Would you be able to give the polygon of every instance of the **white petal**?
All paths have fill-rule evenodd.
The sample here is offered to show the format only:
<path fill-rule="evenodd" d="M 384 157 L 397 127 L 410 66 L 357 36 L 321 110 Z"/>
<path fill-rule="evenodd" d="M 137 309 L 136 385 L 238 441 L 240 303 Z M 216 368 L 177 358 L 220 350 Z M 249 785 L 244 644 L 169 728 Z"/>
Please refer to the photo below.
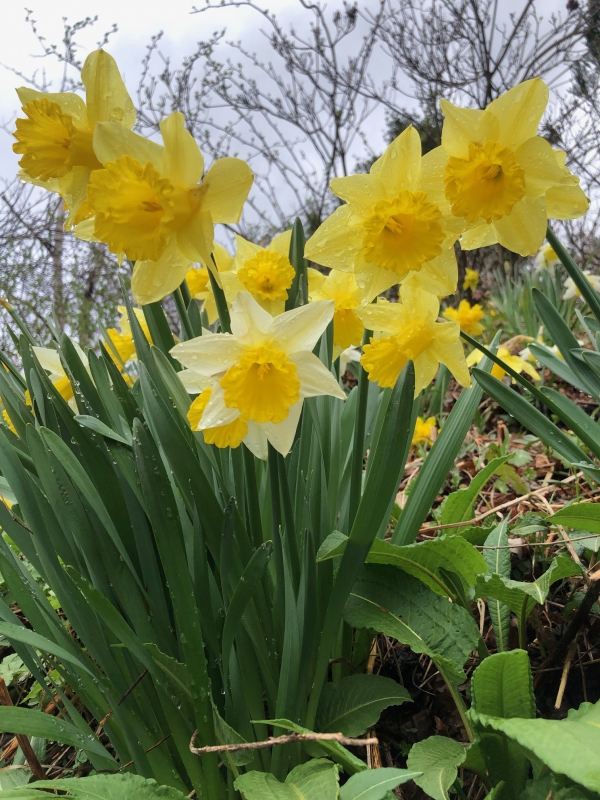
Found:
<path fill-rule="evenodd" d="M 265 423 L 260 425 L 268 440 L 273 447 L 284 456 L 288 454 L 292 446 L 294 439 L 303 403 L 302 398 L 290 408 L 288 416 L 283 422 L 275 424 L 273 423 Z"/>
<path fill-rule="evenodd" d="M 203 430 L 208 428 L 219 427 L 235 421 L 240 415 L 239 409 L 227 407 L 224 402 L 224 391 L 217 381 L 213 386 L 210 400 L 202 416 L 197 430 Z"/>
<path fill-rule="evenodd" d="M 198 394 L 212 385 L 212 380 L 190 369 L 186 369 L 179 372 L 178 376 L 186 391 L 191 394 Z"/>
<path fill-rule="evenodd" d="M 318 301 L 297 308 L 280 315 L 274 321 L 272 329 L 276 345 L 287 353 L 293 353 L 303 350 L 312 351 L 322 334 L 333 317 L 334 307 L 333 301 Z"/>
<path fill-rule="evenodd" d="M 330 395 L 345 400 L 346 395 L 333 375 L 324 365 L 316 355 L 307 351 L 302 351 L 288 357 L 296 365 L 298 378 L 301 384 L 300 393 L 301 397 L 308 397 L 324 395 Z"/>
<path fill-rule="evenodd" d="M 257 302 L 249 292 L 240 292 L 233 301 L 230 314 L 232 334 L 244 345 L 255 345 L 263 343 L 271 331 L 273 324 L 273 318 Z"/>
<path fill-rule="evenodd" d="M 244 351 L 243 347 L 231 334 L 220 333 L 204 335 L 176 345 L 170 350 L 171 355 L 186 367 L 202 375 L 209 377 L 225 371 L 239 360 Z"/>
<path fill-rule="evenodd" d="M 39 362 L 43 369 L 48 371 L 53 375 L 60 377 L 65 377 L 66 374 L 61 361 L 58 351 L 50 348 L 45 348 L 34 346 L 33 350 Z"/>
<path fill-rule="evenodd" d="M 267 460 L 268 456 L 268 440 L 260 424 L 249 420 L 248 425 L 248 434 L 244 437 L 243 442 L 253 454 L 253 455 L 262 460 Z"/>

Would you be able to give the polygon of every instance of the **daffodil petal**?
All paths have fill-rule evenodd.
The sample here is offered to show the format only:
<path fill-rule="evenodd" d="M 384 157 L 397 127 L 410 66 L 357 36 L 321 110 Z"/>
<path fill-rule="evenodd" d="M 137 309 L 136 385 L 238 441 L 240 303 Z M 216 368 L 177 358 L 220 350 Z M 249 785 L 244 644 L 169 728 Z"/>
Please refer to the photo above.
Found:
<path fill-rule="evenodd" d="M 356 273 L 356 282 L 366 302 L 370 302 L 377 296 L 398 282 L 398 275 L 394 271 L 384 269 L 371 265 L 367 269 L 362 269 L 357 266 Z"/>
<path fill-rule="evenodd" d="M 234 257 L 222 246 L 216 242 L 213 245 L 213 253 L 219 273 L 231 271 L 234 266 Z"/>
<path fill-rule="evenodd" d="M 178 377 L 186 390 L 190 394 L 200 394 L 204 389 L 209 388 L 212 384 L 212 380 L 190 369 L 186 369 L 177 373 Z"/>
<path fill-rule="evenodd" d="M 263 423 L 261 427 L 271 445 L 280 453 L 285 457 L 289 452 L 293 443 L 303 405 L 303 399 L 301 399 L 290 407 L 288 415 L 286 419 L 280 423 Z"/>
<path fill-rule="evenodd" d="M 137 304 L 143 305 L 160 300 L 180 286 L 184 279 L 187 272 L 191 265 L 178 249 L 174 235 L 169 242 L 164 252 L 158 261 L 136 261 L 133 272 L 131 286 L 132 294 Z"/>
<path fill-rule="evenodd" d="M 549 219 L 575 219 L 580 217 L 587 213 L 590 204 L 588 199 L 584 192 L 579 185 L 572 185 L 568 186 L 559 186 L 550 188 L 546 194 L 546 212 Z"/>
<path fill-rule="evenodd" d="M 549 89 L 542 79 L 536 78 L 522 83 L 502 95 L 491 103 L 486 109 L 497 117 L 499 124 L 499 132 L 498 141 L 504 146 L 516 150 L 521 144 L 537 134 L 538 128 L 549 99 Z"/>
<path fill-rule="evenodd" d="M 386 149 L 383 155 L 375 161 L 370 170 L 370 174 L 379 178 L 385 190 L 388 197 L 395 197 L 401 190 L 416 191 L 419 187 L 421 168 L 421 159 L 422 147 L 420 137 L 415 128 L 411 125 L 402 132 Z"/>
<path fill-rule="evenodd" d="M 63 378 L 66 374 L 59 355 L 58 351 L 53 349 L 34 346 L 33 350 L 42 368 L 48 371 L 52 374 Z"/>
<path fill-rule="evenodd" d="M 420 189 L 427 193 L 429 201 L 436 204 L 440 209 L 445 211 L 449 205 L 445 195 L 444 175 L 446 166 L 448 162 L 449 155 L 444 147 L 440 146 L 430 151 L 423 156 L 421 166 L 421 174 Z"/>
<path fill-rule="evenodd" d="M 411 277 L 418 278 L 424 288 L 430 291 L 434 290 L 437 297 L 441 297 L 455 293 L 458 280 L 458 268 L 456 258 L 453 247 L 443 250 L 441 255 L 423 264 L 419 272 L 413 271 L 403 283 L 403 287 Z"/>
<path fill-rule="evenodd" d="M 495 244 L 498 240 L 497 233 L 493 225 L 483 223 L 462 234 L 460 240 L 460 245 L 463 250 L 468 250 L 477 249 Z"/>
<path fill-rule="evenodd" d="M 445 365 L 450 371 L 459 384 L 465 387 L 470 387 L 471 381 L 469 371 L 465 359 L 463 347 L 460 340 L 445 344 L 437 340 L 435 340 L 430 347 L 431 354 L 441 363 Z"/>
<path fill-rule="evenodd" d="M 231 334 L 223 333 L 213 334 L 209 333 L 188 341 L 175 345 L 170 352 L 173 357 L 186 367 L 202 376 L 210 377 L 224 372 L 239 360 L 244 351 L 243 347 Z"/>
<path fill-rule="evenodd" d="M 440 105 L 444 118 L 442 133 L 442 148 L 450 155 L 456 157 L 467 157 L 470 142 L 476 142 L 480 125 L 485 111 L 459 107 L 444 99 L 440 99 Z"/>
<path fill-rule="evenodd" d="M 213 247 L 214 227 L 212 215 L 202 206 L 183 229 L 177 232 L 178 244 L 182 252 L 192 261 L 199 261 L 205 264 L 211 272 L 215 273 L 211 255 Z"/>
<path fill-rule="evenodd" d="M 439 363 L 437 359 L 429 350 L 426 350 L 414 359 L 415 374 L 415 397 L 432 382 L 439 368 Z"/>
<path fill-rule="evenodd" d="M 96 125 L 93 140 L 93 145 L 96 156 L 101 163 L 112 162 L 125 155 L 129 155 L 143 165 L 150 163 L 161 173 L 162 168 L 164 148 L 160 145 L 135 133 L 117 122 L 101 122 Z"/>
<path fill-rule="evenodd" d="M 247 240 L 238 234 L 235 235 L 236 244 L 236 254 L 234 258 L 235 269 L 237 270 L 241 268 L 247 260 L 251 258 L 263 249 L 261 246 Z"/>
<path fill-rule="evenodd" d="M 223 158 L 218 160 L 212 165 L 205 178 L 203 184 L 206 188 L 203 198 L 203 207 L 210 212 L 215 223 L 237 223 L 240 219 L 243 207 L 253 182 L 254 176 L 249 166 L 242 159 L 232 158 Z"/>
<path fill-rule="evenodd" d="M 92 169 L 88 167 L 75 166 L 63 177 L 59 179 L 59 192 L 64 199 L 69 211 L 65 224 L 65 229 L 69 229 L 72 225 L 75 219 L 77 212 L 87 196 L 87 188 Z"/>
<path fill-rule="evenodd" d="M 525 197 L 514 205 L 510 214 L 503 217 L 493 223 L 498 238 L 498 242 L 508 249 L 523 256 L 532 256 L 536 254 L 545 238 L 547 226 L 546 204 L 544 197 L 533 198 Z"/>
<path fill-rule="evenodd" d="M 380 331 L 391 334 L 396 334 L 401 330 L 402 324 L 402 313 L 400 304 L 394 303 L 377 303 L 355 310 L 355 312 L 368 330 L 376 331 Z"/>
<path fill-rule="evenodd" d="M 69 92 L 50 93 L 46 92 L 41 92 L 28 87 L 19 87 L 17 93 L 23 107 L 29 102 L 42 99 L 57 104 L 65 114 L 71 116 L 78 127 L 85 128 L 88 126 L 88 119 L 86 105 L 84 101 L 79 95 Z"/>
<path fill-rule="evenodd" d="M 95 219 L 91 218 L 78 224 L 72 229 L 72 233 L 78 238 L 83 241 L 93 242 L 97 242 L 99 241 L 95 234 Z"/>
<path fill-rule="evenodd" d="M 195 141 L 185 126 L 185 116 L 180 112 L 174 112 L 159 123 L 164 145 L 163 174 L 176 185 L 186 188 L 191 188 L 201 181 L 204 169 L 204 159 Z"/>
<path fill-rule="evenodd" d="M 550 187 L 563 185 L 565 178 L 565 173 L 557 162 L 554 152 L 548 142 L 537 135 L 523 143 L 515 152 L 515 158 L 525 172 L 526 186 L 526 194 L 530 197 L 537 197 L 545 193 Z"/>
<path fill-rule="evenodd" d="M 362 232 L 356 227 L 349 224 L 352 211 L 350 205 L 343 205 L 336 209 L 321 225 L 308 241 L 305 248 L 305 257 L 310 260 L 322 265 L 340 269 L 342 265 L 351 266 L 362 245 Z"/>
<path fill-rule="evenodd" d="M 128 93 L 114 58 L 101 49 L 97 49 L 87 56 L 81 72 L 81 78 L 86 90 L 86 104 L 89 121 L 93 125 L 99 122 L 115 121 L 131 129 L 135 123 L 136 117 L 135 107 Z"/>
<path fill-rule="evenodd" d="M 220 427 L 233 422 L 241 416 L 238 408 L 229 408 L 225 405 L 224 398 L 224 391 L 217 381 L 213 386 L 209 402 L 204 411 L 197 429 L 202 430 L 209 428 Z"/>
<path fill-rule="evenodd" d="M 333 319 L 334 307 L 333 301 L 318 301 L 297 308 L 275 318 L 273 324 L 273 336 L 282 350 L 289 354 L 304 350 L 312 351 L 328 324 Z"/>
<path fill-rule="evenodd" d="M 439 313 L 439 301 L 436 296 L 429 291 L 424 291 L 422 288 L 413 286 L 409 283 L 406 283 L 401 286 L 400 293 L 402 304 L 411 314 L 432 321 L 436 319 Z"/>
<path fill-rule="evenodd" d="M 331 181 L 330 186 L 333 193 L 346 202 L 354 204 L 359 206 L 364 205 L 372 205 L 380 200 L 385 199 L 386 193 L 384 186 L 377 176 L 364 174 L 358 174 L 349 176 L 335 178 Z"/>
<path fill-rule="evenodd" d="M 248 421 L 248 434 L 244 437 L 243 442 L 253 454 L 256 457 L 262 460 L 267 460 L 268 456 L 268 440 L 263 430 L 263 426 L 258 423 L 252 421 Z"/>
<path fill-rule="evenodd" d="M 233 302 L 230 313 L 232 334 L 245 345 L 256 345 L 262 343 L 266 337 L 274 328 L 273 317 L 260 306 L 250 293 L 245 291 L 239 293 Z"/>
<path fill-rule="evenodd" d="M 316 355 L 307 351 L 302 351 L 289 356 L 289 360 L 296 364 L 298 378 L 301 384 L 300 393 L 303 398 L 324 395 L 330 395 L 345 400 L 346 395 L 333 375 L 324 365 Z"/>
<path fill-rule="evenodd" d="M 308 276 L 308 285 L 309 295 L 312 300 L 324 299 L 321 293 L 326 279 L 326 276 L 318 270 L 313 268 L 308 268 L 307 272 Z"/>
<path fill-rule="evenodd" d="M 292 230 L 290 229 L 275 236 L 268 246 L 268 250 L 275 252 L 286 257 L 289 257 L 290 246 L 292 234 Z"/>

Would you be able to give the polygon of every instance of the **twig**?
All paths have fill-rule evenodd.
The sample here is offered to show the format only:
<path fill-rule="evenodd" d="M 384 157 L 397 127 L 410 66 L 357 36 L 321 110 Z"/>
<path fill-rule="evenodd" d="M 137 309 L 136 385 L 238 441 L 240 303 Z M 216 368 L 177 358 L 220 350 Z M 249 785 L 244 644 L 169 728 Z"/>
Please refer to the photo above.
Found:
<path fill-rule="evenodd" d="M 200 748 L 195 748 L 195 739 L 198 731 L 195 731 L 190 742 L 189 748 L 192 753 L 199 755 L 221 752 L 233 752 L 245 750 L 254 750 L 265 749 L 275 746 L 306 741 L 335 741 L 345 746 L 364 747 L 378 744 L 378 738 L 367 738 L 363 739 L 349 738 L 340 733 L 308 733 L 298 734 L 294 733 L 277 737 L 270 737 L 266 740 L 255 742 L 248 742 L 207 746 Z"/>
<path fill-rule="evenodd" d="M 561 679 L 555 702 L 555 709 L 560 709 L 562 702 L 570 670 L 577 645 L 576 639 L 571 642 L 562 672 Z"/>
<path fill-rule="evenodd" d="M 122 696 L 117 703 L 117 705 L 121 705 L 129 695 L 137 686 L 144 677 L 148 674 L 148 670 L 146 668 L 135 680 Z M 111 709 L 99 723 L 98 730 L 104 726 L 106 722 L 110 719 L 114 712 Z"/>
<path fill-rule="evenodd" d="M 16 738 L 27 762 L 33 773 L 38 780 L 45 780 L 46 776 L 44 771 L 27 737 L 22 734 L 16 734 Z M 0 676 L 0 701 L 3 706 L 13 706 L 13 704 L 4 679 Z"/>

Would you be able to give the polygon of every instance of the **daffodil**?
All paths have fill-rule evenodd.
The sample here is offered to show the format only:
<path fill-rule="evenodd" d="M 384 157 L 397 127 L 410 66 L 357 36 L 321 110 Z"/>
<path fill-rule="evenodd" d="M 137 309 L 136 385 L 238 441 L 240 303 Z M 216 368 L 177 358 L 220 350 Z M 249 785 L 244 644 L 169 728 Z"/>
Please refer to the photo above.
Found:
<path fill-rule="evenodd" d="M 442 206 L 430 197 L 425 182 L 435 185 L 434 177 L 421 175 L 421 140 L 413 127 L 409 127 L 389 145 L 385 153 L 371 166 L 370 173 L 332 179 L 331 190 L 345 202 L 320 227 L 307 243 L 305 253 L 307 258 L 319 264 L 355 274 L 357 282 L 367 301 L 406 278 L 412 272 L 420 272 L 422 285 L 434 294 L 442 297 L 455 291 L 457 280 L 457 267 L 453 247 L 455 238 L 464 228 L 461 221 L 451 214 L 449 204 L 441 196 Z"/>
<path fill-rule="evenodd" d="M 472 307 L 467 300 L 462 300 L 459 304 L 458 309 L 450 308 L 445 309 L 442 316 L 447 319 L 459 323 L 461 330 L 472 336 L 478 336 L 484 331 L 484 327 L 480 322 L 485 314 L 480 304 L 474 304 Z"/>
<path fill-rule="evenodd" d="M 236 251 L 231 269 L 219 275 L 226 297 L 230 303 L 239 292 L 249 292 L 262 308 L 275 317 L 285 311 L 285 303 L 296 272 L 289 261 L 289 252 L 291 236 L 291 229 L 274 237 L 267 247 L 261 247 L 236 234 Z"/>
<path fill-rule="evenodd" d="M 135 263 L 132 279 L 132 294 L 140 305 L 160 300 L 179 286 L 195 260 L 211 265 L 215 223 L 238 223 L 254 175 L 246 163 L 236 158 L 218 159 L 203 178 L 204 159 L 194 139 L 186 129 L 184 115 L 176 111 L 160 123 L 164 146 L 159 145 L 113 122 L 99 123 L 94 134 L 94 152 L 104 168 L 93 171 L 88 189 L 89 206 L 93 215 L 93 233 L 89 222 L 75 232 L 83 238 L 92 236 L 107 244 L 112 253 L 124 254 Z"/>
<path fill-rule="evenodd" d="M 2 409 L 2 416 L 7 427 L 13 434 L 17 435 L 16 429 L 6 409 Z"/>
<path fill-rule="evenodd" d="M 536 270 L 553 270 L 556 265 L 561 262 L 551 245 L 547 243 L 542 245 L 535 258 L 535 266 Z"/>
<path fill-rule="evenodd" d="M 509 367 L 519 373 L 525 373 L 537 381 L 541 380 L 540 376 L 531 363 L 530 363 L 520 356 L 511 354 L 510 350 L 505 347 L 499 347 L 497 353 L 497 357 Z M 477 365 L 485 355 L 479 350 L 473 350 L 467 358 L 467 365 L 472 366 Z M 499 380 L 502 380 L 506 374 L 506 370 L 502 369 L 497 363 L 492 368 L 491 374 Z M 513 377 L 512 381 L 514 384 L 515 380 Z"/>
<path fill-rule="evenodd" d="M 438 322 L 439 302 L 436 296 L 410 284 L 404 284 L 400 289 L 401 303 L 380 302 L 357 311 L 366 328 L 382 334 L 371 338 L 370 343 L 364 346 L 361 362 L 370 380 L 378 383 L 382 388 L 394 386 L 403 368 L 411 360 L 415 363 L 415 396 L 433 380 L 440 364 L 445 364 L 461 385 L 470 387 L 470 379 L 460 338 L 460 325 L 455 322 Z"/>
<path fill-rule="evenodd" d="M 523 256 L 535 255 L 544 240 L 548 218 L 571 219 L 584 215 L 589 205 L 576 177 L 566 168 L 564 151 L 553 150 L 547 141 L 537 135 L 537 130 L 548 101 L 549 91 L 545 83 L 538 78 L 520 84 L 492 102 L 485 110 L 459 108 L 445 100 L 441 100 L 444 121 L 441 146 L 428 153 L 423 160 L 423 171 L 438 178 L 428 185 L 432 202 L 449 202 L 453 213 L 470 229 L 461 236 L 461 246 L 468 250 L 498 243 Z"/>
<path fill-rule="evenodd" d="M 363 323 L 356 313 L 356 309 L 360 308 L 366 304 L 356 281 L 355 275 L 334 270 L 327 276 L 314 269 L 308 269 L 308 284 L 310 300 L 333 300 L 334 304 L 333 331 L 334 359 L 340 356 L 341 352 L 352 346 L 361 345 L 364 329 Z"/>
<path fill-rule="evenodd" d="M 465 268 L 465 276 L 462 287 L 464 291 L 469 290 L 473 291 L 477 288 L 480 279 L 478 271 L 470 268 Z"/>
<path fill-rule="evenodd" d="M 292 446 L 304 398 L 321 395 L 330 395 L 344 400 L 345 394 L 331 373 L 311 351 L 333 316 L 333 301 L 323 301 L 312 303 L 274 317 L 264 310 L 248 292 L 241 292 L 231 306 L 231 333 L 208 334 L 176 345 L 171 351 L 172 355 L 193 373 L 211 381 L 209 399 L 201 414 L 197 429 L 210 430 L 237 423 L 235 442 L 247 424 L 248 431 L 242 438 L 249 448 L 262 459 L 266 456 L 266 441 L 285 456 Z"/>
<path fill-rule="evenodd" d="M 429 444 L 433 442 L 437 431 L 436 422 L 436 418 L 432 416 L 425 419 L 421 417 L 417 417 L 412 439 L 411 443 L 412 447 L 421 444 Z"/>
<path fill-rule="evenodd" d="M 34 346 L 33 350 L 42 368 L 48 372 L 48 376 L 54 387 L 64 400 L 75 410 L 77 408 L 74 396 L 74 390 L 61 361 L 60 356 L 57 350 Z M 87 357 L 82 349 L 76 342 L 72 343 L 82 363 L 91 376 L 91 373 Z"/>
<path fill-rule="evenodd" d="M 136 358 L 135 346 L 127 311 L 124 306 L 118 306 L 118 311 L 121 316 L 119 323 L 119 331 L 115 328 L 110 328 L 106 331 L 110 341 L 107 349 L 113 360 L 120 370 L 127 362 Z M 144 334 L 149 343 L 152 343 L 152 338 L 145 318 L 142 309 L 138 308 L 133 308 L 134 312 Z"/>
<path fill-rule="evenodd" d="M 114 59 L 100 48 L 88 55 L 81 72 L 81 78 L 86 90 L 86 100 L 71 92 L 47 93 L 24 87 L 17 90 L 25 117 L 16 119 L 14 152 L 20 155 L 21 179 L 59 193 L 64 199 L 69 212 L 66 224 L 67 228 L 90 213 L 85 202 L 87 186 L 92 172 L 102 167 L 93 149 L 93 133 L 98 122 L 110 122 L 126 130 L 133 128 L 136 117 L 134 105 L 126 89 Z"/>
<path fill-rule="evenodd" d="M 185 279 L 192 297 L 203 303 L 203 309 L 206 313 L 210 326 L 216 321 L 218 314 L 210 279 L 209 270 L 202 264 L 197 267 L 190 268 L 186 274 Z M 212 271 L 216 275 L 218 282 L 222 286 L 222 273 L 232 270 L 234 259 L 220 244 L 214 243 Z M 215 273 L 214 266 L 217 268 Z"/>
<path fill-rule="evenodd" d="M 575 284 L 572 278 L 568 277 L 565 281 L 564 285 L 565 291 L 562 297 L 563 300 L 566 300 L 581 296 L 581 292 Z M 600 276 L 593 275 L 589 271 L 585 271 L 584 274 L 590 284 L 596 292 L 600 293 Z"/>

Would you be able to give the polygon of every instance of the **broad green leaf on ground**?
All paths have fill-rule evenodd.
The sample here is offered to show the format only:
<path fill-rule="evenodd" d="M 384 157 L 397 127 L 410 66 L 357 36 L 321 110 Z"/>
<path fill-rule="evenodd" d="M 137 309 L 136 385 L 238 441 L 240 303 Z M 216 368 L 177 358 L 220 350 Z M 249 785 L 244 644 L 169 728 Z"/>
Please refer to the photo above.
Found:
<path fill-rule="evenodd" d="M 554 772 L 563 775 L 590 790 L 600 793 L 600 701 L 593 705 L 588 703 L 582 704 L 577 711 L 571 711 L 565 720 L 528 719 L 502 719 L 479 714 L 471 710 L 472 717 L 479 725 L 503 734 L 515 741 L 540 760 Z"/>
<path fill-rule="evenodd" d="M 383 800 L 387 794 L 400 785 L 420 777 L 421 773 L 417 771 L 391 768 L 382 768 L 378 769 L 370 769 L 353 776 L 341 787 L 338 800 Z"/>
<path fill-rule="evenodd" d="M 12 765 L 0 769 L 0 792 L 4 793 L 21 786 L 28 784 L 32 777 L 32 772 L 30 768 L 24 765 Z"/>
<path fill-rule="evenodd" d="M 545 519 L 549 522 L 594 533 L 600 534 L 600 505 L 596 503 L 574 503 L 564 507 L 552 515 Z"/>
<path fill-rule="evenodd" d="M 358 674 L 343 678 L 337 682 L 324 684 L 315 724 L 316 729 L 323 732 L 340 732 L 349 737 L 355 737 L 362 734 L 377 722 L 384 708 L 413 700 L 405 688 L 394 680 L 378 675 Z"/>
<path fill-rule="evenodd" d="M 247 800 L 337 800 L 339 779 L 337 767 L 329 761 L 322 759 L 315 759 L 292 769 L 283 783 L 269 773 L 252 771 L 238 777 L 234 784 L 235 789 L 242 793 Z"/>
<path fill-rule="evenodd" d="M 488 573 L 497 574 L 505 578 L 510 578 L 511 567 L 510 552 L 508 545 L 507 520 L 505 520 L 492 531 L 486 539 L 483 551 L 483 556 L 488 567 Z M 498 652 L 509 650 L 510 608 L 495 598 L 488 598 L 488 607 L 491 621 L 495 636 Z"/>
<path fill-rule="evenodd" d="M 441 574 L 441 569 L 453 572 L 459 575 L 467 590 L 475 583 L 478 574 L 487 572 L 485 560 L 478 550 L 464 538 L 455 534 L 404 546 L 396 546 L 385 540 L 375 539 L 366 559 L 367 563 L 392 565 L 417 578 L 438 594 L 453 597 L 455 593 Z M 321 561 L 342 555 L 345 549 L 347 537 L 335 530 L 323 543 L 317 555 L 317 560 Z"/>
<path fill-rule="evenodd" d="M 110 769 L 117 768 L 117 763 L 105 749 L 97 738 L 91 734 L 87 736 L 73 724 L 37 710 L 14 707 L 0 706 L 0 731 L 15 734 L 20 733 L 29 736 L 34 736 L 71 745 L 84 751 L 95 764 L 102 764 L 103 768 Z"/>
<path fill-rule="evenodd" d="M 324 751 L 350 775 L 367 769 L 366 763 L 353 754 L 338 742 L 334 741 L 321 741 L 317 742 L 306 742 L 304 745 L 308 752 L 312 745 L 318 745 L 319 755 Z M 284 718 L 279 718 L 270 720 L 252 720 L 252 724 L 264 724 L 301 734 L 304 733 L 314 733 L 310 729 L 302 727 L 296 723 Z M 277 731 L 275 735 L 280 735 L 281 731 Z"/>
<path fill-rule="evenodd" d="M 473 507 L 480 492 L 488 481 L 507 460 L 511 456 L 503 456 L 493 459 L 479 472 L 474 476 L 467 488 L 457 490 L 448 496 L 442 506 L 441 524 L 451 524 L 470 520 L 473 516 Z"/>
<path fill-rule="evenodd" d="M 496 599 L 505 604 L 522 620 L 527 618 L 536 604 L 543 604 L 547 597 L 551 585 L 558 580 L 581 574 L 581 568 L 567 556 L 557 556 L 552 562 L 547 571 L 534 582 L 521 582 L 508 579 L 496 574 L 478 576 L 476 586 L 476 597 L 484 597 Z"/>
<path fill-rule="evenodd" d="M 38 781 L 21 788 L 2 792 L 3 800 L 44 800 L 52 796 L 43 789 L 69 792 L 65 797 L 77 800 L 183 800 L 186 796 L 174 788 L 157 784 L 154 780 L 128 773 L 124 774 L 105 775 L 101 774 L 83 778 L 74 778 L 44 781 Z"/>
<path fill-rule="evenodd" d="M 529 658 L 526 652 L 520 649 L 504 653 L 498 653 L 483 660 L 473 674 L 471 687 L 472 695 L 472 708 L 478 713 L 504 718 L 524 718 L 531 719 L 535 717 L 535 700 Z"/>
<path fill-rule="evenodd" d="M 519 800 L 558 800 L 594 800 L 597 796 L 576 785 L 560 776 L 551 775 L 547 775 L 543 777 L 528 781 L 524 790 L 519 797 Z"/>
<path fill-rule="evenodd" d="M 409 646 L 417 653 L 424 653 L 432 657 L 439 656 L 460 668 L 477 645 L 479 638 L 479 632 L 472 616 L 463 608 L 434 593 L 416 578 L 399 574 L 394 567 L 379 565 L 367 565 L 348 598 L 344 612 L 345 619 L 352 626 L 358 628 L 369 628 L 392 637 Z"/>
<path fill-rule="evenodd" d="M 408 755 L 407 762 L 408 769 L 423 772 L 421 776 L 415 779 L 415 783 L 426 793 L 435 800 L 450 800 L 448 790 L 457 778 L 458 768 L 464 761 L 466 757 L 466 747 L 453 739 L 440 736 L 434 736 L 413 745 Z"/>

